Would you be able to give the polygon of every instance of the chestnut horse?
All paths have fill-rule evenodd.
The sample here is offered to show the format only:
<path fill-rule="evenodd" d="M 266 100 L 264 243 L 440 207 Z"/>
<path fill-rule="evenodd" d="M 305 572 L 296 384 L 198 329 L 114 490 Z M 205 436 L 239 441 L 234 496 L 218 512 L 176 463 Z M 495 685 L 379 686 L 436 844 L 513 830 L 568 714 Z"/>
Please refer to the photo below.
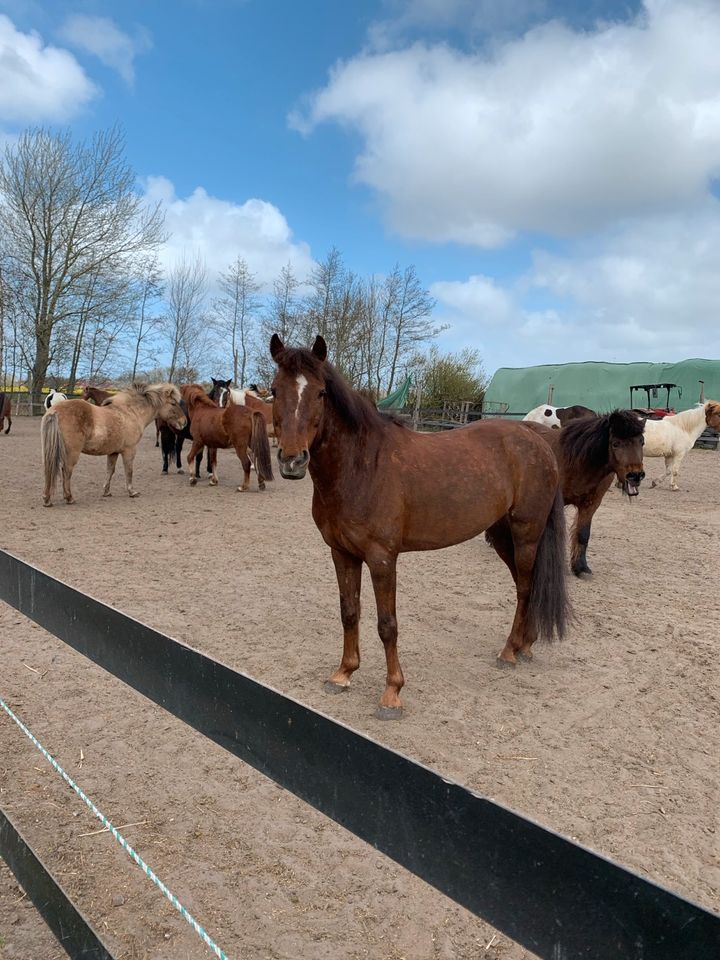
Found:
<path fill-rule="evenodd" d="M 178 388 L 168 382 L 154 385 L 134 384 L 130 389 L 118 392 L 109 401 L 98 407 L 82 399 L 67 400 L 48 410 L 42 420 L 41 435 L 45 482 L 43 501 L 45 506 L 52 506 L 51 498 L 58 475 L 62 473 L 64 497 L 68 504 L 74 503 L 71 488 L 71 477 L 81 453 L 107 456 L 107 471 L 103 497 L 110 497 L 110 485 L 118 456 L 122 455 L 128 495 L 133 498 L 139 495 L 132 486 L 134 453 L 144 430 L 156 416 L 181 428 L 187 420 L 180 406 L 180 396 Z"/>
<path fill-rule="evenodd" d="M 222 408 L 226 405 L 230 396 L 235 404 L 247 406 L 250 410 L 260 412 L 265 419 L 268 435 L 271 439 L 274 446 L 278 446 L 275 431 L 273 417 L 273 405 L 272 398 L 264 400 L 257 391 L 257 386 L 253 385 L 247 389 L 239 389 L 231 388 L 232 380 L 217 380 L 213 379 L 213 389 L 210 395 L 216 399 Z"/>
<path fill-rule="evenodd" d="M 572 533 L 571 570 L 577 576 L 592 572 L 587 563 L 586 554 L 593 517 L 615 476 L 625 493 L 631 497 L 638 496 L 640 483 L 645 475 L 643 468 L 644 419 L 629 410 L 615 411 L 607 415 L 586 416 L 570 421 L 560 431 L 528 421 L 524 426 L 541 434 L 555 452 L 560 469 L 563 503 L 577 507 L 577 515 Z"/>
<path fill-rule="evenodd" d="M 91 386 L 84 386 L 82 398 L 89 402 L 94 402 L 98 407 L 106 401 L 110 399 L 115 395 L 109 391 L 99 388 Z"/>
<path fill-rule="evenodd" d="M 456 430 L 437 434 L 416 434 L 352 389 L 326 359 L 327 346 L 319 335 L 311 350 L 286 348 L 276 333 L 271 339 L 270 352 L 278 368 L 272 387 L 280 469 L 284 479 L 301 479 L 309 468 L 314 487 L 312 516 L 332 554 L 339 587 L 344 643 L 341 664 L 326 684 L 327 691 L 338 692 L 348 688 L 353 673 L 359 666 L 359 623 L 362 562 L 370 569 L 377 607 L 378 632 L 386 650 L 387 676 L 377 715 L 386 720 L 402 714 L 400 693 L 404 680 L 397 652 L 396 563 L 399 552 L 444 548 L 472 538 L 484 531 L 516 583 L 517 608 L 508 640 L 498 657 L 500 665 L 515 664 L 518 655 L 529 657 L 536 637 L 563 636 L 568 612 L 565 566 L 565 523 L 557 462 L 547 443 L 520 423 L 507 420 L 482 420 Z"/>
<path fill-rule="evenodd" d="M 244 476 L 242 485 L 237 488 L 238 492 L 244 492 L 249 488 L 251 463 L 247 453 L 248 447 L 252 452 L 260 491 L 265 489 L 265 481 L 273 480 L 271 458 L 265 422 L 261 414 L 252 412 L 244 406 L 234 404 L 231 399 L 226 407 L 220 409 L 199 384 L 182 386 L 182 398 L 186 404 L 190 421 L 190 431 L 193 441 L 188 460 L 188 466 L 204 446 L 208 446 L 212 461 L 212 475 L 208 484 L 215 486 L 218 482 L 216 473 L 217 449 L 234 448 L 243 466 Z M 190 481 L 192 486 L 197 483 L 197 478 L 193 474 Z"/>
<path fill-rule="evenodd" d="M 11 399 L 10 395 L 0 391 L 0 432 L 2 432 L 5 419 L 8 419 L 8 425 L 4 432 L 6 435 L 9 434 L 12 424 L 11 409 Z"/>

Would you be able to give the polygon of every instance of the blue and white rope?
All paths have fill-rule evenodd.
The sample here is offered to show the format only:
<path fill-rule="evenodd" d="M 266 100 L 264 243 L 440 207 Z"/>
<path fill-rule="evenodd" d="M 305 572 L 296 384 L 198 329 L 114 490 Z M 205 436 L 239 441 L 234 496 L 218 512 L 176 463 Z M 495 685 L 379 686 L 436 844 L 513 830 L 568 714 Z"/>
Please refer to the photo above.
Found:
<path fill-rule="evenodd" d="M 90 809 L 143 871 L 155 884 L 212 951 L 221 960 L 228 960 L 227 955 L 210 937 L 203 928 L 192 916 L 118 831 L 41 744 L 31 732 L 0 697 L 0 706 L 30 740 L 52 766 Z"/>

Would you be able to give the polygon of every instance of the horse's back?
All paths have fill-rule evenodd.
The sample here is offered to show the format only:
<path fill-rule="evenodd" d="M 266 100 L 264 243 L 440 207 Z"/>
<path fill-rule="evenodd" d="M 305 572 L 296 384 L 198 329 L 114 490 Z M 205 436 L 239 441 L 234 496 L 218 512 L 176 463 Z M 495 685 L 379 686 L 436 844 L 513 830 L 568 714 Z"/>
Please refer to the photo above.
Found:
<path fill-rule="evenodd" d="M 644 431 L 644 446 L 643 450 L 644 456 L 673 456 L 693 446 L 688 441 L 688 436 L 667 417 L 662 420 L 646 420 Z"/>

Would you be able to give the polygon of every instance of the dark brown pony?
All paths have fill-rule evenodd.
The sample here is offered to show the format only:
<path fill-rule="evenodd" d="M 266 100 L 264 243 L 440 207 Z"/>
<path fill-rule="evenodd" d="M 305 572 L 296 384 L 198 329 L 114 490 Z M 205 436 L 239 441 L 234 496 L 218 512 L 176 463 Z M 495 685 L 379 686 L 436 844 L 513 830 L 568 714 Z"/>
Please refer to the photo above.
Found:
<path fill-rule="evenodd" d="M 115 395 L 109 391 L 99 388 L 91 386 L 84 386 L 82 398 L 89 402 L 94 402 L 98 407 Z"/>
<path fill-rule="evenodd" d="M 217 461 L 217 449 L 234 448 L 243 466 L 244 476 L 243 483 L 237 490 L 242 493 L 249 488 L 251 462 L 247 453 L 248 447 L 252 452 L 260 491 L 265 489 L 265 481 L 273 480 L 270 450 L 265 421 L 260 413 L 253 413 L 246 407 L 229 402 L 225 408 L 219 408 L 198 383 L 181 387 L 182 397 L 186 404 L 190 423 L 190 431 L 193 442 L 188 458 L 188 465 L 192 464 L 193 459 L 202 452 L 203 446 L 207 446 L 212 459 L 212 474 L 209 481 L 210 485 L 217 485 L 216 465 Z M 190 481 L 193 486 L 197 483 L 196 475 L 192 475 Z"/>
<path fill-rule="evenodd" d="M 500 665 L 515 664 L 518 655 L 529 657 L 536 637 L 563 636 L 568 611 L 565 566 L 565 525 L 557 462 L 546 442 L 520 424 L 509 420 L 485 420 L 442 434 L 418 434 L 378 411 L 370 401 L 353 391 L 326 359 L 326 342 L 318 336 L 311 350 L 285 348 L 279 337 L 273 334 L 269 350 L 278 367 L 272 388 L 281 476 L 301 480 L 308 468 L 314 485 L 313 518 L 331 551 L 338 581 L 344 638 L 342 662 L 325 686 L 332 692 L 345 690 L 359 664 L 359 623 L 362 562 L 370 569 L 377 606 L 378 632 L 386 650 L 387 678 L 378 714 L 383 719 L 401 716 L 400 690 L 405 683 L 397 653 L 396 562 L 400 552 L 437 549 L 465 541 L 486 530 L 494 548 L 509 568 L 516 583 L 517 606 L 509 638 L 499 656 Z"/>
<path fill-rule="evenodd" d="M 0 432 L 2 431 L 5 419 L 8 419 L 8 425 L 4 432 L 7 435 L 10 431 L 12 423 L 11 410 L 11 399 L 10 395 L 0 391 Z"/>
<path fill-rule="evenodd" d="M 556 415 L 562 427 L 566 426 L 569 422 L 575 419 L 579 419 L 597 416 L 595 411 L 581 405 L 574 405 L 569 407 L 557 408 Z"/>
<path fill-rule="evenodd" d="M 645 421 L 630 410 L 616 411 L 603 416 L 593 416 L 572 420 L 559 431 L 536 423 L 524 422 L 524 427 L 541 434 L 554 451 L 560 467 L 562 493 L 565 504 L 575 506 L 577 513 L 572 535 L 571 570 L 577 576 L 591 573 L 586 557 L 593 517 L 615 477 L 625 493 L 631 497 L 637 496 L 640 483 L 645 475 L 643 467 L 643 433 Z"/>

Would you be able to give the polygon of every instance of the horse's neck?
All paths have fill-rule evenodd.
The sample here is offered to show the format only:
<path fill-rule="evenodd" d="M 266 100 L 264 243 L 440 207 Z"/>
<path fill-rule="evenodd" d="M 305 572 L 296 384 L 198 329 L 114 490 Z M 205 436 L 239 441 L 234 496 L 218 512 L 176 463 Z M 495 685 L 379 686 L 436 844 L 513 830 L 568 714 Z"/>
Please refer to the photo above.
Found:
<path fill-rule="evenodd" d="M 703 432 L 706 422 L 704 405 L 703 406 L 684 411 L 669 418 L 671 423 L 675 426 L 696 439 Z"/>
<path fill-rule="evenodd" d="M 353 483 L 363 483 L 363 478 L 357 475 L 358 454 L 361 450 L 367 459 L 367 448 L 382 442 L 382 435 L 368 430 L 358 431 L 349 426 L 329 405 L 324 415 L 322 427 L 312 446 L 309 469 L 315 487 L 318 491 L 331 490 L 338 492 L 347 491 L 351 500 L 357 496 L 357 490 Z M 350 478 L 354 479 L 352 485 L 338 482 Z"/>

